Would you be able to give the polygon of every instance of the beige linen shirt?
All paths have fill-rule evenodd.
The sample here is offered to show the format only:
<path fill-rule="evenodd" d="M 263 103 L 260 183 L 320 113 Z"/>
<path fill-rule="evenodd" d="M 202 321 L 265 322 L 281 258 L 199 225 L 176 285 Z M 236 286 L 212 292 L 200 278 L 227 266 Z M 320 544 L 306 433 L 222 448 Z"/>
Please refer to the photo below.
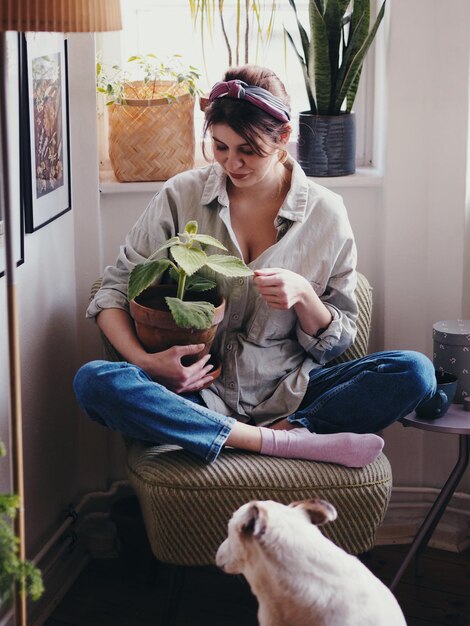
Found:
<path fill-rule="evenodd" d="M 295 411 L 303 399 L 311 370 L 326 363 L 346 350 L 354 340 L 356 330 L 357 306 L 354 294 L 356 283 L 356 249 L 346 210 L 340 196 L 308 179 L 296 161 L 290 159 L 286 165 L 293 170 L 291 187 L 275 220 L 278 241 L 248 265 L 252 269 L 279 267 L 288 269 L 307 278 L 322 301 L 332 314 L 333 319 L 328 328 L 317 337 L 309 336 L 301 329 L 294 310 L 273 310 L 259 297 L 251 278 L 225 279 L 220 287 L 227 299 L 226 314 L 220 326 L 211 352 L 218 355 L 222 362 L 222 374 L 209 388 L 200 392 L 209 409 L 260 425 L 270 423 Z M 197 219 L 200 233 L 210 234 L 220 240 L 232 255 L 242 256 L 230 219 L 229 200 L 226 189 L 226 176 L 217 163 L 203 168 L 182 173 L 167 181 L 127 236 L 115 265 L 105 268 L 102 285 L 87 310 L 87 317 L 94 317 L 104 308 L 120 308 L 128 311 L 127 292 L 128 276 L 135 264 L 143 261 L 167 239 L 182 231 L 188 220 Z M 208 248 L 208 254 L 218 252 Z"/>

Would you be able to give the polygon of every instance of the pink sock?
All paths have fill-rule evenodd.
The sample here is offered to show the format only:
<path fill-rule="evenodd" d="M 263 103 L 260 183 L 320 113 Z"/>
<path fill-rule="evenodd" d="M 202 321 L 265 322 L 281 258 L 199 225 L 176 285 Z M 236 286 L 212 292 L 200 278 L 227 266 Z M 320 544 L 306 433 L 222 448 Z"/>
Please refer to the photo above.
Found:
<path fill-rule="evenodd" d="M 382 450 L 384 443 L 382 438 L 374 434 L 339 433 L 331 434 L 320 434 L 312 433 L 305 428 L 295 428 L 291 430 L 276 430 L 260 426 L 261 436 L 261 454 L 279 457 L 300 459 L 341 464 L 350 467 L 362 467 L 374 461 Z"/>

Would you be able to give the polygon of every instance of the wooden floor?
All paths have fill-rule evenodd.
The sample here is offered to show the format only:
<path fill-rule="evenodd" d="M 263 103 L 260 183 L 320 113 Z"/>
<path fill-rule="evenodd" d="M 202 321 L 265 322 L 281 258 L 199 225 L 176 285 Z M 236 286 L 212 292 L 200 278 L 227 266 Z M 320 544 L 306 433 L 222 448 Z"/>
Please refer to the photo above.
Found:
<path fill-rule="evenodd" d="M 165 566 L 151 567 L 144 573 L 134 573 L 140 570 L 120 560 L 96 560 L 91 562 L 45 624 L 45 626 L 167 626 L 168 620 L 162 615 L 169 584 L 169 569 Z M 412 564 L 398 585 L 396 595 L 403 610 L 409 626 L 470 626 L 470 549 L 458 554 L 427 548 L 422 561 L 422 576 L 417 578 Z M 213 568 L 191 568 L 186 571 L 176 619 L 176 626 L 256 626 L 256 602 L 243 578 L 224 574 Z M 387 585 L 397 570 L 407 546 L 376 547 L 366 560 L 366 565 Z"/>

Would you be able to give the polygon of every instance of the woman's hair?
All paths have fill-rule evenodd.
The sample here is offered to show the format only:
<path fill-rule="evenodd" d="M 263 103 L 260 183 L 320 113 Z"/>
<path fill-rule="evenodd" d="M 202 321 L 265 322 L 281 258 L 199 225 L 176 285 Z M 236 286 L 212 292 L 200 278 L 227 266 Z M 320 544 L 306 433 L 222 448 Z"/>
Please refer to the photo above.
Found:
<path fill-rule="evenodd" d="M 214 124 L 226 124 L 237 134 L 244 138 L 247 143 L 255 153 L 261 156 L 266 156 L 266 152 L 262 147 L 262 143 L 267 143 L 277 148 L 281 134 L 286 131 L 286 122 L 277 119 L 262 109 L 243 99 L 236 99 L 228 97 L 219 97 L 209 103 L 205 110 L 205 122 L 203 132 L 203 138 Z M 287 110 L 290 111 L 290 100 L 284 85 L 277 75 L 269 69 L 254 65 L 245 65 L 238 67 L 233 67 L 226 71 L 222 81 L 240 80 L 252 86 L 262 87 L 281 100 Z"/>

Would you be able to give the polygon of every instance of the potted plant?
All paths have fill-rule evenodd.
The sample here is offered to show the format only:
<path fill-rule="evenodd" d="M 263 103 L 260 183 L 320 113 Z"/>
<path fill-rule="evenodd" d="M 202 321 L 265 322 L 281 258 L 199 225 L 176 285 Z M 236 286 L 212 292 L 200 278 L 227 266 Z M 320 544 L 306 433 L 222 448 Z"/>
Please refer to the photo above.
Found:
<path fill-rule="evenodd" d="M 109 119 L 109 157 L 116 178 L 120 181 L 144 181 L 165 180 L 180 172 L 193 167 L 195 146 L 194 127 L 194 101 L 198 93 L 197 82 L 201 74 L 194 66 L 185 67 L 179 55 L 173 55 L 168 61 L 162 61 L 152 54 L 130 56 L 125 66 L 115 65 L 109 68 L 98 61 L 96 67 L 97 92 L 105 96 Z"/>
<path fill-rule="evenodd" d="M 256 0 L 238 0 L 229 7 L 235 14 L 235 20 L 229 20 L 234 27 L 230 33 L 224 10 L 224 0 L 218 0 L 217 15 L 226 49 L 229 66 L 245 63 L 249 63 L 249 56 L 250 40 L 254 30 L 256 41 L 256 47 L 269 41 L 271 37 L 276 9 L 276 0 L 262 4 Z M 195 26 L 199 20 L 203 53 L 204 55 L 205 28 L 212 34 L 214 25 L 213 21 L 216 11 L 213 0 L 189 0 L 190 10 Z M 267 13 L 267 24 L 263 19 L 263 13 Z"/>
<path fill-rule="evenodd" d="M 219 24 L 227 55 L 228 67 L 254 61 L 250 57 L 250 44 L 255 42 L 255 49 L 257 53 L 262 45 L 267 46 L 272 36 L 276 9 L 276 0 L 270 0 L 270 2 L 261 3 L 257 0 L 238 0 L 224 8 L 224 0 L 218 0 L 216 9 L 214 0 L 189 0 L 191 14 L 195 28 L 199 25 L 201 37 L 202 52 L 205 66 L 205 53 L 206 31 L 212 36 L 215 26 L 215 22 Z M 204 111 L 209 102 L 208 95 L 200 95 L 200 108 Z"/>
<path fill-rule="evenodd" d="M 308 176 L 338 176 L 352 174 L 355 170 L 355 118 L 352 108 L 355 100 L 364 60 L 384 15 L 386 0 L 382 4 L 374 24 L 370 30 L 370 0 L 309 0 L 309 14 L 310 36 L 299 20 L 295 0 L 288 0 L 295 14 L 301 42 L 300 51 L 289 31 L 284 31 L 292 44 L 302 68 L 310 109 L 299 114 L 298 160 Z"/>
<path fill-rule="evenodd" d="M 33 600 L 37 600 L 43 593 L 43 585 L 41 572 L 31 562 L 20 559 L 18 553 L 18 540 L 14 533 L 9 519 L 13 519 L 19 506 L 18 496 L 11 494 L 0 494 L 0 609 L 10 605 L 13 598 L 13 587 L 15 583 L 19 585 L 22 592 L 28 594 Z M 5 446 L 0 441 L 0 457 L 5 456 Z"/>
<path fill-rule="evenodd" d="M 223 251 L 227 249 L 214 237 L 198 233 L 198 225 L 196 221 L 188 221 L 183 232 L 167 240 L 143 263 L 136 265 L 130 274 L 128 288 L 128 298 L 130 302 L 130 311 L 135 323 L 137 335 L 144 346 L 150 353 L 164 350 L 174 345 L 205 344 L 205 350 L 197 355 L 198 359 L 209 352 L 216 332 L 217 326 L 223 318 L 226 302 L 217 287 L 216 276 L 227 278 L 249 276 L 253 273 L 240 258 L 224 254 L 207 254 L 205 250 L 209 246 Z M 206 300 L 202 301 L 198 298 L 201 291 L 206 293 Z M 161 257 L 167 251 L 169 256 Z"/>

